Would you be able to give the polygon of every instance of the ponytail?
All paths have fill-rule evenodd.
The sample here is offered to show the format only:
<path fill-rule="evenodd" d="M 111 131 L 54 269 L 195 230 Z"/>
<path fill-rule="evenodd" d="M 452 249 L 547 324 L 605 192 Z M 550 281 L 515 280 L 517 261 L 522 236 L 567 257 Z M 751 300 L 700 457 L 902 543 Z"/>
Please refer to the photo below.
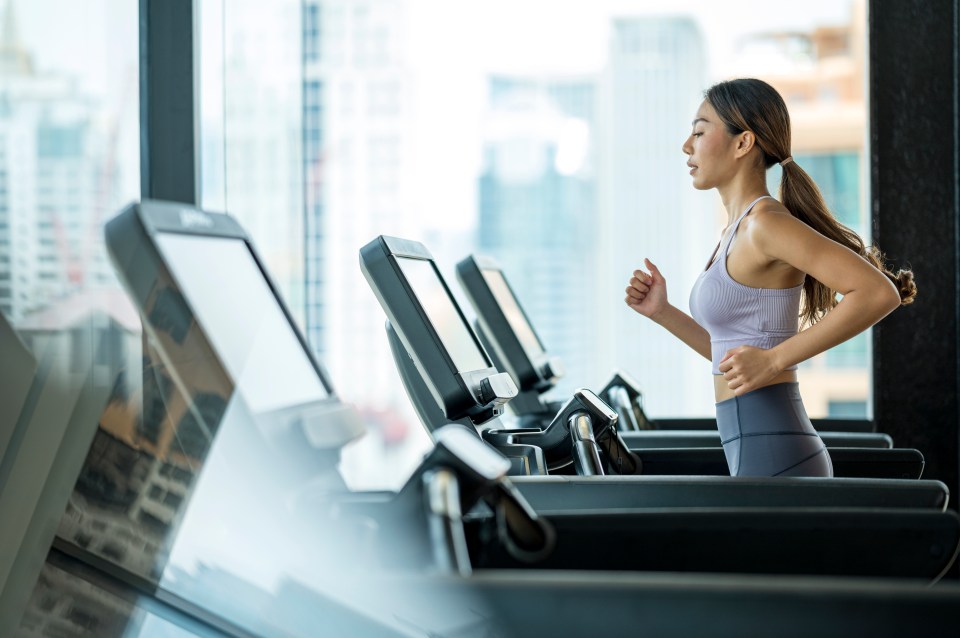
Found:
<path fill-rule="evenodd" d="M 859 254 L 891 280 L 898 289 L 902 305 L 908 305 L 914 301 L 917 291 L 912 271 L 900 269 L 895 273 L 886 265 L 883 253 L 875 246 L 866 246 L 858 234 L 838 221 L 830 212 L 818 188 L 812 178 L 794 161 L 784 163 L 780 186 L 780 200 L 790 213 L 821 234 Z M 837 291 L 833 290 L 814 278 L 807 276 L 803 283 L 804 301 L 800 317 L 804 324 L 811 325 L 822 319 L 828 311 L 837 305 Z"/>

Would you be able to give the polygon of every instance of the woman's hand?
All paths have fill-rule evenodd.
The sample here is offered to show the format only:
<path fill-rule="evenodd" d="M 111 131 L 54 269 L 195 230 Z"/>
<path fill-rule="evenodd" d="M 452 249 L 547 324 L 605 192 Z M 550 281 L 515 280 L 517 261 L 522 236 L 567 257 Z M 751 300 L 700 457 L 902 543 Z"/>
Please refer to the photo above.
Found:
<path fill-rule="evenodd" d="M 654 264 L 645 258 L 644 262 L 650 273 L 640 270 L 635 270 L 627 288 L 625 301 L 628 306 L 645 317 L 653 318 L 668 306 L 666 282 L 662 275 Z"/>
<path fill-rule="evenodd" d="M 738 396 L 759 388 L 769 382 L 781 372 L 772 351 L 745 345 L 731 349 L 727 352 L 719 364 L 719 369 L 727 382 L 730 389 Z"/>

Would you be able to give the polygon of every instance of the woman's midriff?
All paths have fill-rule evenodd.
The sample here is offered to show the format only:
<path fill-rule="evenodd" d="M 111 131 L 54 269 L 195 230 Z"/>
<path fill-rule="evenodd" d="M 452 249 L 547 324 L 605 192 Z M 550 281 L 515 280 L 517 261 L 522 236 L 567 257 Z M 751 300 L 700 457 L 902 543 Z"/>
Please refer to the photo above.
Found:
<path fill-rule="evenodd" d="M 735 395 L 733 390 L 729 388 L 727 380 L 721 375 L 714 375 L 715 399 L 717 403 L 734 397 Z M 761 387 L 780 383 L 793 382 L 797 382 L 797 375 L 796 370 L 784 370 L 771 380 L 763 384 Z"/>

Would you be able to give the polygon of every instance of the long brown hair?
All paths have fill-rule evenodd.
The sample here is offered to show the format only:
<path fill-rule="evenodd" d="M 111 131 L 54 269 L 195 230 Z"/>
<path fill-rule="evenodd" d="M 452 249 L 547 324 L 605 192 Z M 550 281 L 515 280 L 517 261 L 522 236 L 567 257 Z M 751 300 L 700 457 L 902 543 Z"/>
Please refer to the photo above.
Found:
<path fill-rule="evenodd" d="M 772 86 L 758 79 L 736 79 L 718 83 L 705 91 L 705 97 L 718 114 L 730 134 L 737 135 L 748 130 L 754 133 L 756 144 L 761 151 L 763 164 L 767 169 L 791 156 L 791 132 L 789 115 L 782 97 Z M 826 237 L 852 250 L 866 259 L 889 278 L 899 289 L 902 305 L 912 303 L 917 293 L 911 270 L 899 270 L 895 273 L 886 266 L 884 256 L 876 246 L 867 247 L 857 233 L 840 223 L 829 210 L 819 189 L 809 175 L 793 160 L 784 164 L 780 186 L 780 200 L 790 213 Z M 808 275 L 803 282 L 804 300 L 801 317 L 804 324 L 810 325 L 816 322 L 838 303 L 837 292 Z"/>

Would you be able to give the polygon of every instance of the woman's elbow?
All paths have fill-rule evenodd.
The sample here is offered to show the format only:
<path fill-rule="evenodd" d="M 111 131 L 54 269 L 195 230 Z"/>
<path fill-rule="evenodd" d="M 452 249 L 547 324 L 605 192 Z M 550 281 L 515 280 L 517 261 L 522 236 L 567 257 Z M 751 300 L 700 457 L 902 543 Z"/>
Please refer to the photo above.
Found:
<path fill-rule="evenodd" d="M 882 286 L 876 295 L 877 301 L 877 305 L 881 307 L 883 312 L 883 317 L 895 310 L 900 306 L 902 301 L 899 290 L 892 281 L 884 277 Z"/>

